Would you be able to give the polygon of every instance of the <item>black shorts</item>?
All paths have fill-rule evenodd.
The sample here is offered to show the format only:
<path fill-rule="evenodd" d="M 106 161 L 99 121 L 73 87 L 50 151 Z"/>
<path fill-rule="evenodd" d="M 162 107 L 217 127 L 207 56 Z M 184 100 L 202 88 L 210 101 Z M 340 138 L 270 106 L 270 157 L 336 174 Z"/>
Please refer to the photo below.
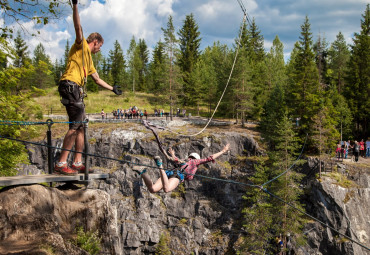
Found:
<path fill-rule="evenodd" d="M 60 81 L 58 90 L 61 97 L 61 102 L 66 108 L 67 113 L 69 118 L 69 122 L 77 122 L 69 124 L 69 129 L 74 129 L 74 130 L 84 127 L 82 122 L 86 119 L 85 110 L 85 106 L 83 100 L 83 92 L 81 87 L 75 83 L 71 81 L 65 80 Z"/>

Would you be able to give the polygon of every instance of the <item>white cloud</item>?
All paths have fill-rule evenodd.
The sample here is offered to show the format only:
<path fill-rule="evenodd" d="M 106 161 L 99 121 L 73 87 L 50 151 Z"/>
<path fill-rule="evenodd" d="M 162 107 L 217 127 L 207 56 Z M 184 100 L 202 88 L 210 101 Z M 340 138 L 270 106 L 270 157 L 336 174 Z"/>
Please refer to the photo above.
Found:
<path fill-rule="evenodd" d="M 185 15 L 193 13 L 201 33 L 202 47 L 211 46 L 216 40 L 231 47 L 237 37 L 243 14 L 236 0 L 229 1 L 221 0 L 188 0 L 184 1 L 176 0 L 108 0 L 104 3 L 94 0 L 80 0 L 79 8 L 82 25 L 86 36 L 92 32 L 100 32 L 106 41 L 101 51 L 106 57 L 116 39 L 121 45 L 125 52 L 132 37 L 145 39 L 149 48 L 153 47 L 163 35 L 160 27 L 166 27 L 169 14 L 173 16 L 176 32 L 182 27 Z M 288 56 L 299 36 L 304 19 L 307 14 L 311 24 L 311 30 L 315 40 L 319 33 L 325 36 L 329 43 L 333 42 L 339 31 L 343 33 L 348 43 L 352 42 L 353 33 L 360 31 L 360 19 L 366 8 L 367 0 L 314 0 L 310 1 L 302 0 L 254 0 L 250 1 L 242 0 L 250 17 L 255 19 L 256 23 L 265 39 L 265 46 L 268 51 L 272 41 L 277 34 L 284 45 L 286 57 Z M 67 6 L 68 15 L 56 24 L 49 24 L 41 29 L 41 35 L 33 38 L 26 38 L 31 52 L 39 42 L 43 44 L 52 59 L 60 59 L 64 53 L 65 43 L 68 38 L 71 44 L 74 40 L 74 30 L 71 15 L 71 9 Z M 31 32 L 36 33 L 36 28 L 30 23 L 24 23 Z"/>

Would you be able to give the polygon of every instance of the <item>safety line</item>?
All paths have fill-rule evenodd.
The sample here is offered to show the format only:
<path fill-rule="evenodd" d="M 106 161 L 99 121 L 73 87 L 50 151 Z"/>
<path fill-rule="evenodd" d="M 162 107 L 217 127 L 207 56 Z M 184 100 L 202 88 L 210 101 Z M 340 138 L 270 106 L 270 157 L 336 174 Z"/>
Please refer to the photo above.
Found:
<path fill-rule="evenodd" d="M 66 151 L 77 153 L 80 153 L 84 155 L 98 158 L 110 160 L 115 161 L 122 163 L 125 163 L 140 166 L 151 168 L 160 169 L 156 166 L 152 166 L 133 162 L 125 160 L 117 159 L 109 157 L 93 154 L 88 153 L 84 152 L 80 152 L 73 150 L 66 149 L 39 143 L 35 142 L 26 141 L 14 138 L 0 136 L 0 139 L 6 139 L 14 141 L 21 142 L 34 145 L 43 146 L 49 148 Z M 208 179 L 221 181 L 235 184 L 252 187 L 261 188 L 261 187 L 257 185 L 249 184 L 232 180 L 229 180 L 223 179 L 207 176 L 196 174 L 189 174 L 187 175 L 195 176 Z M 174 170 L 172 169 L 163 169 L 166 170 Z"/>
<path fill-rule="evenodd" d="M 10 126 L 15 125 L 40 125 L 57 124 L 75 124 L 80 123 L 84 124 L 88 122 L 86 121 L 82 121 L 64 122 L 57 122 L 51 121 L 52 122 L 45 121 L 47 122 L 42 121 L 38 122 L 28 121 L 20 121 L 4 120 L 0 120 L 0 125 L 6 125 Z"/>
<path fill-rule="evenodd" d="M 274 181 L 282 176 L 288 172 L 296 163 L 300 158 L 302 155 L 307 141 L 308 135 L 308 134 L 307 132 L 304 144 L 300 153 L 298 157 L 288 169 L 279 175 L 268 181 L 261 185 L 263 187 L 268 184 Z"/>
<path fill-rule="evenodd" d="M 223 179 L 195 174 L 189 174 L 194 176 L 204 178 L 230 183 L 246 186 L 257 188 L 286 204 L 296 210 L 300 212 L 310 218 L 318 222 L 324 226 L 343 236 L 349 240 L 368 250 L 370 250 L 369 248 L 358 242 L 346 235 L 341 233 L 337 230 L 318 219 L 312 216 L 279 197 L 261 186 L 257 185 L 244 183 L 236 181 Z M 78 152 L 83 154 L 89 156 L 116 161 L 123 163 L 133 164 L 136 165 L 159 169 L 155 166 L 143 165 L 145 164 L 134 163 L 130 161 L 122 160 L 117 159 L 98 155 L 82 152 Z M 77 151 L 60 148 L 39 143 L 26 141 L 14 138 L 0 136 L 0 139 L 7 139 L 20 142 L 42 146 L 50 148 L 58 149 L 73 152 Z M 171 169 L 163 169 L 166 170 L 173 170 Z"/>
<path fill-rule="evenodd" d="M 296 207 L 290 203 L 284 200 L 278 196 L 265 189 L 262 188 L 261 190 L 273 197 L 286 204 L 292 208 L 296 210 L 310 218 L 328 228 L 329 228 L 340 235 L 357 244 L 363 248 L 364 248 L 370 251 L 370 248 L 357 241 L 346 235 L 341 233 L 337 230 L 320 220 L 310 215 L 304 211 Z"/>

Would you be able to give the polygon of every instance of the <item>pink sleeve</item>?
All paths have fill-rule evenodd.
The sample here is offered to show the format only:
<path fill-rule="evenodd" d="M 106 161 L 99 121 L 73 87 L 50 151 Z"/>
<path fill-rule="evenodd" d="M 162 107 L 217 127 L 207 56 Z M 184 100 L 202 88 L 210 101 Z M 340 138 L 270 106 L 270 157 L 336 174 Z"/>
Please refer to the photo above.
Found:
<path fill-rule="evenodd" d="M 195 163 L 197 166 L 203 164 L 210 162 L 214 163 L 215 161 L 213 158 L 213 156 L 209 156 L 209 157 L 202 159 L 197 160 L 199 159 L 193 159 Z"/>

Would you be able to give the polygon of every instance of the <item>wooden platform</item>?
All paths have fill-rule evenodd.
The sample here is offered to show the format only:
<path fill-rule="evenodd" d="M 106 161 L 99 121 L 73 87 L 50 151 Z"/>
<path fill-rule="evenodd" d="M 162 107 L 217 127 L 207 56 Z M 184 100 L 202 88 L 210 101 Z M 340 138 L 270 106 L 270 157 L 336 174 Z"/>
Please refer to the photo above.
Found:
<path fill-rule="evenodd" d="M 21 185 L 31 184 L 57 182 L 67 182 L 76 181 L 74 182 L 84 181 L 84 174 L 80 174 L 72 176 L 62 175 L 57 174 L 49 175 L 51 174 L 47 174 L 45 175 L 34 175 L 18 176 L 4 177 L 0 177 L 0 186 L 4 186 Z M 89 180 L 103 179 L 107 179 L 109 176 L 109 174 L 101 173 L 92 173 L 94 174 L 89 174 Z"/>

